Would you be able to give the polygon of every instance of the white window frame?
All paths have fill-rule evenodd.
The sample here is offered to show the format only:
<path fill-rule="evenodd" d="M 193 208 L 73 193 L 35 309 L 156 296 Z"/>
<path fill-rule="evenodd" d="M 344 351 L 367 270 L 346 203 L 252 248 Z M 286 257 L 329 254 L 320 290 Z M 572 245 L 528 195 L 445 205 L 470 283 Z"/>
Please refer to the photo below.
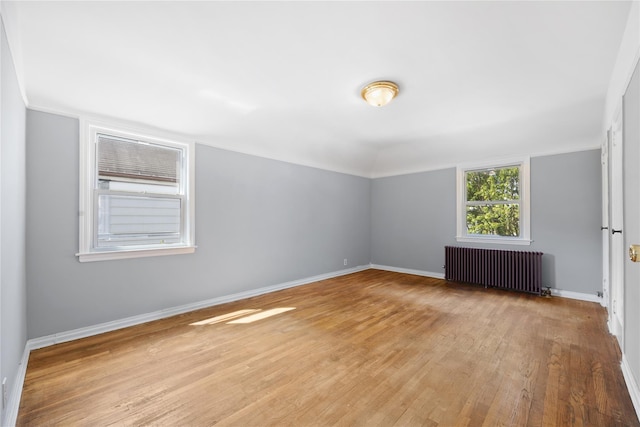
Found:
<path fill-rule="evenodd" d="M 532 240 L 530 238 L 530 157 L 525 157 L 505 159 L 497 161 L 485 162 L 461 165 L 457 166 L 457 177 L 456 181 L 457 189 L 457 227 L 456 240 L 459 242 L 467 242 L 524 245 L 530 245 Z M 519 202 L 520 206 L 520 237 L 494 236 L 468 234 L 466 220 L 466 205 L 467 201 L 465 172 L 469 171 L 480 170 L 484 169 L 509 167 L 516 166 L 520 168 L 520 198 Z"/>
<path fill-rule="evenodd" d="M 79 187 L 79 251 L 77 255 L 80 262 L 87 262 L 144 257 L 195 253 L 195 143 L 182 141 L 177 138 L 160 136 L 152 136 L 147 132 L 142 132 L 123 126 L 104 123 L 89 119 L 80 119 L 80 125 L 79 170 L 80 174 Z M 97 223 L 95 216 L 94 195 L 96 191 L 97 169 L 96 143 L 98 134 L 102 134 L 178 148 L 184 150 L 184 165 L 185 171 L 184 196 L 185 200 L 182 225 L 183 244 L 173 244 L 167 247 L 160 245 L 146 245 L 133 248 L 98 248 L 94 247 Z"/>

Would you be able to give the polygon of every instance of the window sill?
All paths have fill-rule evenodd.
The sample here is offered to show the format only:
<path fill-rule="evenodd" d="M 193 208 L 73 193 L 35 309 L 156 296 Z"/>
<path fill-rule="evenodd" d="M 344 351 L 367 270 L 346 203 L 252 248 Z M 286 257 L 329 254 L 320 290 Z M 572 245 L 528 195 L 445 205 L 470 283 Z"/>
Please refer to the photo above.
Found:
<path fill-rule="evenodd" d="M 196 246 L 184 246 L 182 247 L 160 248 L 127 250 L 111 251 L 99 252 L 79 253 L 77 254 L 79 262 L 89 262 L 134 258 L 174 255 L 194 253 L 196 249 Z"/>
<path fill-rule="evenodd" d="M 501 238 L 479 237 L 456 236 L 456 240 L 459 242 L 489 243 L 497 244 L 516 245 L 530 245 L 533 240 L 525 239 L 517 239 Z"/>

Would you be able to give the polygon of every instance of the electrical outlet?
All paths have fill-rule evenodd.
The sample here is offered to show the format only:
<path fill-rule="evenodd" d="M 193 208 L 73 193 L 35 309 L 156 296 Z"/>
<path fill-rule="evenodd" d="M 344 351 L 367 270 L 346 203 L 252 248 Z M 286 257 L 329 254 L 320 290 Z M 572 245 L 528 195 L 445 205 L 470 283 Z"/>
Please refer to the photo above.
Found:
<path fill-rule="evenodd" d="M 5 377 L 2 382 L 2 407 L 4 410 L 7 406 L 8 399 L 7 386 L 7 378 Z"/>
<path fill-rule="evenodd" d="M 345 257 L 344 262 L 344 266 L 347 266 L 348 262 L 348 261 Z"/>

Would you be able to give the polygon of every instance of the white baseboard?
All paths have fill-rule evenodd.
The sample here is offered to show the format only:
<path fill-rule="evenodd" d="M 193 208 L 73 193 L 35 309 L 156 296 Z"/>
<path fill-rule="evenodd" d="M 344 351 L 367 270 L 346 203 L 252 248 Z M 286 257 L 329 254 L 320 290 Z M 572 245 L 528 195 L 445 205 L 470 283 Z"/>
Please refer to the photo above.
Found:
<path fill-rule="evenodd" d="M 2 425 L 13 426 L 16 422 L 30 351 L 60 343 L 87 337 L 181 314 L 196 310 L 256 296 L 280 290 L 294 287 L 370 269 L 375 269 L 441 279 L 444 279 L 444 273 L 439 273 L 374 264 L 370 264 L 283 283 L 188 304 L 91 326 L 54 334 L 29 340 L 26 344 L 19 370 L 12 390 L 4 420 Z M 562 297 L 597 302 L 601 302 L 599 297 L 575 292 L 552 289 L 552 294 Z M 623 370 L 637 412 L 640 393 L 632 375 L 630 380 L 626 378 L 631 372 L 625 373 L 625 360 L 623 355 Z M 633 384 L 634 388 L 632 392 L 629 384 Z"/>
<path fill-rule="evenodd" d="M 369 269 L 369 264 L 310 277 L 252 290 L 219 297 L 144 314 L 86 327 L 29 340 L 27 344 L 30 350 L 41 348 L 60 343 L 70 341 L 145 323 L 217 305 L 248 298 L 284 289 L 290 288 L 345 275 Z"/>
<path fill-rule="evenodd" d="M 621 324 L 617 315 L 615 314 L 611 314 L 609 320 L 608 319 L 609 332 L 613 335 L 620 340 L 619 337 L 621 337 L 623 330 L 622 324 Z M 620 347 L 623 348 L 622 344 L 620 342 Z"/>
<path fill-rule="evenodd" d="M 22 392 L 27 369 L 30 351 L 30 350 L 26 344 L 23 353 L 13 385 L 8 399 L 6 411 L 2 422 L 2 426 L 15 426 L 17 419 Z"/>
<path fill-rule="evenodd" d="M 444 273 L 440 273 L 375 264 L 369 264 L 310 277 L 252 290 L 219 297 L 139 315 L 91 326 L 54 334 L 29 340 L 27 344 L 29 351 L 35 349 L 91 336 L 177 315 L 196 310 L 289 288 L 303 285 L 365 270 L 369 268 L 435 278 L 444 279 Z M 600 298 L 594 295 L 552 289 L 552 294 L 557 296 L 587 301 L 600 302 Z"/>
<path fill-rule="evenodd" d="M 416 275 L 433 278 L 444 279 L 444 273 L 437 273 L 420 270 L 402 268 L 382 265 L 374 264 L 370 264 L 370 268 L 375 269 L 394 272 L 401 273 Z"/>
<path fill-rule="evenodd" d="M 579 300 L 592 302 L 601 303 L 602 298 L 596 295 L 589 294 L 570 291 L 567 291 L 560 289 L 551 288 L 552 295 L 561 297 L 566 298 Z"/>
<path fill-rule="evenodd" d="M 410 274 L 441 279 L 445 278 L 444 273 L 437 273 L 420 270 L 409 269 L 375 264 L 371 264 L 370 268 L 394 272 Z M 602 302 L 602 298 L 595 295 L 551 288 L 552 295 L 567 298 L 600 303 Z"/>
<path fill-rule="evenodd" d="M 369 269 L 370 265 L 364 265 L 283 283 L 275 285 L 206 300 L 131 317 L 73 330 L 33 339 L 27 341 L 12 390 L 1 426 L 12 426 L 16 424 L 19 408 L 30 352 L 37 349 L 60 343 L 87 337 L 172 316 L 225 303 L 239 300 L 276 291 L 345 275 Z"/>
<path fill-rule="evenodd" d="M 640 389 L 638 383 L 635 378 L 631 370 L 627 359 L 623 353 L 622 357 L 621 366 L 622 371 L 634 408 L 639 419 L 640 417 Z"/>

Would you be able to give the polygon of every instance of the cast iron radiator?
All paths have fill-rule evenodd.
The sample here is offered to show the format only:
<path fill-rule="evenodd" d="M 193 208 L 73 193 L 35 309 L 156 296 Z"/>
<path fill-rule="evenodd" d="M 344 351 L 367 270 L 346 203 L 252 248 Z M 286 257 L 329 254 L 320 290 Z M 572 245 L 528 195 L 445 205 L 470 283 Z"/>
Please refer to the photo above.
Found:
<path fill-rule="evenodd" d="M 494 287 L 540 294 L 542 290 L 541 282 L 542 268 L 542 252 L 522 251 L 516 251 L 445 246 L 445 279 L 448 280 L 483 285 L 487 287 Z"/>

